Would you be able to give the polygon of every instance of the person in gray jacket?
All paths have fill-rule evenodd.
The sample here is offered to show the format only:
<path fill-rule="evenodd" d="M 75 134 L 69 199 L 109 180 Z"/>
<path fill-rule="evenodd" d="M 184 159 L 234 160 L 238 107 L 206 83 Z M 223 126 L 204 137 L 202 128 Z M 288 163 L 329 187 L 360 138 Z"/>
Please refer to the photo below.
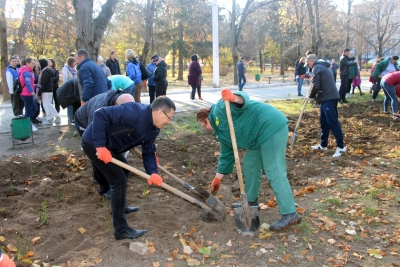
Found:
<path fill-rule="evenodd" d="M 306 98 L 306 101 L 311 101 L 313 98 L 320 106 L 321 143 L 310 147 L 313 149 L 326 151 L 328 143 L 329 133 L 331 130 L 336 139 L 336 143 L 337 147 L 333 157 L 340 157 L 342 153 L 346 153 L 346 148 L 343 141 L 343 135 L 341 125 L 338 119 L 338 113 L 337 109 L 339 96 L 334 80 L 333 74 L 330 68 L 330 64 L 323 60 L 318 58 L 314 53 L 306 57 L 306 63 L 312 70 L 313 77 L 311 84 L 310 92 Z"/>

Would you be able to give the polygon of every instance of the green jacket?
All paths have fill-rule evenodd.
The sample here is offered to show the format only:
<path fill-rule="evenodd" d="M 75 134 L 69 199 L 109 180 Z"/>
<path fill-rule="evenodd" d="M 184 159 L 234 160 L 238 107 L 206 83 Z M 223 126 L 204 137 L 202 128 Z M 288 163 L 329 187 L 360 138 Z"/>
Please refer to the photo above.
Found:
<path fill-rule="evenodd" d="M 357 75 L 358 77 L 358 65 L 356 64 L 357 65 L 350 66 L 349 69 L 349 74 L 348 79 L 354 79 Z"/>
<path fill-rule="evenodd" d="M 235 131 L 237 144 L 238 148 L 251 149 L 255 149 L 259 147 L 276 133 L 282 127 L 287 127 L 288 120 L 283 113 L 271 105 L 257 101 L 250 100 L 247 93 L 240 91 L 234 93 L 244 98 L 244 105 L 240 108 L 231 103 L 231 110 Z M 220 143 L 220 155 L 218 163 L 218 172 L 225 174 L 232 172 L 234 164 L 234 157 L 230 133 L 229 126 L 226 114 L 225 102 L 221 98 L 217 103 L 212 106 L 208 117 L 215 133 Z"/>
<path fill-rule="evenodd" d="M 372 74 L 371 75 L 373 79 L 377 79 L 380 75 L 388 66 L 391 59 L 390 57 L 384 60 L 383 60 L 376 65 L 374 70 Z M 398 71 L 399 70 L 398 65 L 398 63 L 395 64 L 396 71 Z"/>

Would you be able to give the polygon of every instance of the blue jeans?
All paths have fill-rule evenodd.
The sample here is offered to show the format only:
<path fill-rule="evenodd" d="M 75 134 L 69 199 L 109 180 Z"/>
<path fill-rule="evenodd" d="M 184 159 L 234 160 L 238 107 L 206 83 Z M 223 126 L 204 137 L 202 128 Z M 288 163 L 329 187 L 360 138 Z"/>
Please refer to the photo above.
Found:
<path fill-rule="evenodd" d="M 396 86 L 393 86 L 389 84 L 383 79 L 381 81 L 381 86 L 383 89 L 385 96 L 383 104 L 384 112 L 387 112 L 389 101 L 391 101 L 391 105 L 393 114 L 397 114 L 398 112 L 397 103 Z"/>
<path fill-rule="evenodd" d="M 338 120 L 338 113 L 337 109 L 338 101 L 337 99 L 331 99 L 327 100 L 320 105 L 320 115 L 321 137 L 321 141 L 320 145 L 323 147 L 327 147 L 328 145 L 329 132 L 331 130 L 336 140 L 336 145 L 340 148 L 344 148 L 343 135 L 340 122 Z"/>
<path fill-rule="evenodd" d="M 299 94 L 301 94 L 302 85 L 304 81 L 304 79 L 299 78 L 297 79 L 298 85 L 298 89 L 297 87 L 298 93 Z"/>
<path fill-rule="evenodd" d="M 33 98 L 33 96 L 22 96 L 22 95 L 20 96 L 24 103 L 25 111 L 25 117 L 29 117 L 31 121 L 33 120 L 38 109 L 37 105 Z"/>
<path fill-rule="evenodd" d="M 89 143 L 82 139 L 82 147 L 84 151 L 89 158 L 92 162 L 92 164 L 98 171 L 105 176 L 99 176 L 97 177 L 100 187 L 104 186 L 105 188 L 109 184 L 111 188 L 111 196 L 110 200 L 112 215 L 114 234 L 119 235 L 126 233 L 129 227 L 126 220 L 125 213 L 126 200 L 127 178 L 129 174 L 129 171 L 125 170 L 121 167 L 112 163 L 105 164 L 105 163 L 97 158 L 96 153 L 96 148 Z M 116 154 L 111 152 L 113 157 L 127 164 L 129 164 L 125 157 L 121 154 Z"/>
<path fill-rule="evenodd" d="M 244 74 L 238 74 L 238 86 L 240 91 L 242 91 L 243 88 L 246 82 L 246 78 Z"/>

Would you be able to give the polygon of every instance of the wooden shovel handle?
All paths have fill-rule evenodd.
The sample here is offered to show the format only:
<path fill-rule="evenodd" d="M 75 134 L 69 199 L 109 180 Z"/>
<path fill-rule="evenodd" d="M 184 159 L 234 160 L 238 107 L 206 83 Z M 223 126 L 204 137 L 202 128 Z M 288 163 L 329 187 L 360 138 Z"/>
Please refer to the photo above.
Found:
<path fill-rule="evenodd" d="M 162 166 L 159 164 L 157 164 L 157 167 L 169 176 L 176 180 L 178 182 L 182 185 L 185 185 L 186 183 L 178 177 L 170 172 Z M 138 149 L 136 147 L 132 149 L 131 148 L 131 152 L 133 149 L 134 151 L 138 156 L 140 158 L 142 158 L 142 152 Z"/>
<path fill-rule="evenodd" d="M 302 107 L 301 112 L 298 119 L 296 124 L 295 126 L 294 133 L 296 133 L 302 117 L 307 103 L 307 99 L 306 101 L 305 99 Z"/>
<path fill-rule="evenodd" d="M 212 211 L 212 209 L 204 203 L 196 199 L 191 196 L 186 194 L 171 186 L 163 182 L 161 185 L 161 187 L 177 195 L 190 202 L 191 203 L 195 204 L 208 211 Z M 114 158 L 112 158 L 111 162 L 147 180 L 151 177 L 147 174 L 129 165 Z"/>
<path fill-rule="evenodd" d="M 224 100 L 226 109 L 227 116 L 230 132 L 235 161 L 235 164 L 238 177 L 240 192 L 243 196 L 245 194 L 245 190 L 243 176 L 242 170 L 239 157 L 236 139 L 234 127 L 231 112 L 230 103 L 228 100 Z"/>

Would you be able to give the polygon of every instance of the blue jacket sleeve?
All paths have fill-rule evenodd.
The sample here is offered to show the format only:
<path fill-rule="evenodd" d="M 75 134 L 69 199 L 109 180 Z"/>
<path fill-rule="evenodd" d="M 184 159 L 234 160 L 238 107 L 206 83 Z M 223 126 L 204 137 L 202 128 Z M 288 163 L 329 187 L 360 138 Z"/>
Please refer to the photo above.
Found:
<path fill-rule="evenodd" d="M 80 70 L 79 76 L 81 77 L 82 81 L 82 97 L 81 97 L 83 102 L 87 102 L 90 98 L 93 88 L 94 85 L 93 76 L 89 68 L 84 68 Z"/>
<path fill-rule="evenodd" d="M 32 78 L 32 74 L 29 72 L 24 72 L 23 74 L 24 80 L 25 78 L 26 87 L 30 93 L 33 93 L 34 92 L 34 88 L 33 90 L 31 82 Z"/>
<path fill-rule="evenodd" d="M 152 140 L 142 144 L 142 152 L 143 164 L 145 168 L 146 172 L 146 173 L 150 175 L 154 173 L 158 173 L 157 165 L 155 156 L 156 150 L 155 140 Z"/>
<path fill-rule="evenodd" d="M 133 63 L 128 63 L 127 66 L 127 74 L 128 74 L 127 76 L 133 81 L 135 81 L 136 75 L 135 69 L 133 65 Z"/>

